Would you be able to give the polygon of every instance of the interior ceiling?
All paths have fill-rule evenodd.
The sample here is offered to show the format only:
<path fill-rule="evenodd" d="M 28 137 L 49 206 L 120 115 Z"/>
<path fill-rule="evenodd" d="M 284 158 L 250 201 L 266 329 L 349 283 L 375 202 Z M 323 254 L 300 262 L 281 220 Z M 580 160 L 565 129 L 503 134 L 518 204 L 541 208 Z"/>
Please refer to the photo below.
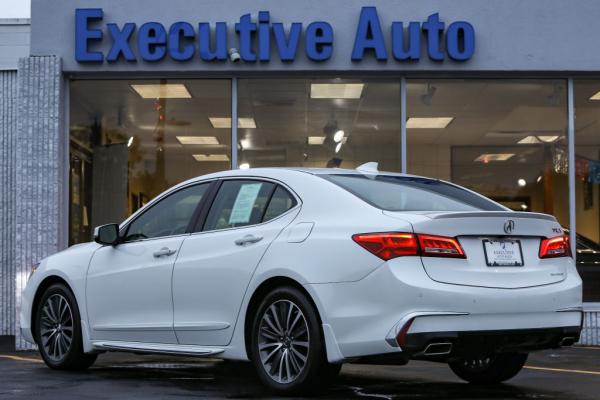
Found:
<path fill-rule="evenodd" d="M 338 127 L 346 132 L 348 146 L 396 145 L 399 141 L 400 86 L 397 81 L 326 80 L 312 79 L 239 79 L 238 116 L 255 118 L 257 129 L 239 129 L 239 137 L 249 149 L 272 149 L 306 144 L 307 136 L 324 136 L 324 128 L 335 121 Z M 411 80 L 407 86 L 408 117 L 454 117 L 453 121 L 444 129 L 408 129 L 408 145 L 509 146 L 530 135 L 566 135 L 566 82 L 562 80 L 500 80 Z M 71 128 L 75 130 L 88 128 L 95 120 L 100 121 L 104 129 L 121 133 L 125 137 L 134 136 L 142 146 L 154 146 L 156 138 L 155 130 L 159 113 L 154 99 L 142 99 L 130 86 L 129 80 L 80 80 L 71 83 Z M 184 83 L 193 98 L 187 99 L 166 99 L 166 122 L 164 147 L 180 152 L 229 153 L 230 129 L 213 129 L 208 117 L 230 117 L 230 80 L 206 79 L 168 80 L 168 83 Z M 600 89 L 600 81 L 576 85 L 578 144 L 599 144 L 600 102 L 587 100 Z M 365 82 L 361 99 L 310 99 L 310 84 L 322 82 Z M 221 146 L 183 146 L 174 138 L 178 135 L 217 137 Z M 160 83 L 156 80 L 136 80 L 135 83 Z"/>

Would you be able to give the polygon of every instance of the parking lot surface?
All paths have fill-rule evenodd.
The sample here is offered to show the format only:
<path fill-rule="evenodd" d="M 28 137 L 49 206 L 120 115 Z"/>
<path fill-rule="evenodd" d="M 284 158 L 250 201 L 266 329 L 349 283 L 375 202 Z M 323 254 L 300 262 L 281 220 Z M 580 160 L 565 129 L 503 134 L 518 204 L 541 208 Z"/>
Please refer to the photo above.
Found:
<path fill-rule="evenodd" d="M 94 366 L 86 372 L 65 372 L 49 370 L 42 362 L 36 352 L 5 353 L 0 353 L 0 399 L 129 399 L 236 398 L 269 398 L 270 394 L 258 383 L 249 364 L 210 360 L 156 356 L 142 356 L 112 353 L 100 355 Z M 349 364 L 343 367 L 340 377 L 318 397 L 324 398 L 422 399 L 600 399 L 600 348 L 577 347 L 565 350 L 540 352 L 531 355 L 526 367 L 517 377 L 505 384 L 496 386 L 475 386 L 464 383 L 454 376 L 446 365 L 424 362 L 412 362 L 405 366 L 380 366 Z"/>

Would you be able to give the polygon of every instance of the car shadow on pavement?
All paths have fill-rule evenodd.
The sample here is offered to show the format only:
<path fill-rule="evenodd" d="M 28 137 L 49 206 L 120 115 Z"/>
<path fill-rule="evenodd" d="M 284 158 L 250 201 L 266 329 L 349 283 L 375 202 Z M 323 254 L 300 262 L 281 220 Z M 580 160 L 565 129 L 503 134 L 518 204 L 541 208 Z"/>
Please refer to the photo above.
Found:
<path fill-rule="evenodd" d="M 272 396 L 259 382 L 251 364 L 216 360 L 199 362 L 122 362 L 118 364 L 100 365 L 92 368 L 86 375 L 93 375 L 95 379 L 105 379 L 112 382 L 127 381 L 127 385 L 160 386 L 161 394 L 157 393 L 157 398 L 168 396 L 188 396 L 230 398 L 266 398 Z M 352 365 L 343 369 L 341 374 L 329 387 L 319 391 L 315 397 L 336 399 L 361 398 L 398 399 L 414 398 L 429 399 L 513 399 L 517 398 L 572 399 L 568 395 L 507 384 L 482 386 L 472 385 L 460 382 L 436 381 L 419 377 L 408 377 L 395 375 L 376 376 L 364 372 L 372 366 Z"/>

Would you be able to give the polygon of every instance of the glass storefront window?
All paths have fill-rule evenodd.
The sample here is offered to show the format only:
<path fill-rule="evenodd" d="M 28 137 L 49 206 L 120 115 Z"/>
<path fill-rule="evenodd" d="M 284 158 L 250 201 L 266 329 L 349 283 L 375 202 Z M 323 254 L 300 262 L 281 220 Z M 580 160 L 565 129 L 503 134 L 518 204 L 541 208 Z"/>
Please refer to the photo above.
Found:
<path fill-rule="evenodd" d="M 163 80 L 75 80 L 70 82 L 70 231 L 69 240 L 71 244 L 89 241 L 94 227 L 102 224 L 121 221 L 164 190 L 186 179 L 231 167 L 231 88 L 229 80 L 209 79 Z"/>
<path fill-rule="evenodd" d="M 381 170 L 400 171 L 400 80 L 330 79 L 299 79 L 238 79 L 238 112 L 240 119 L 238 130 L 239 165 L 254 167 L 279 166 L 333 167 L 352 168 L 369 161 L 378 161 Z"/>
<path fill-rule="evenodd" d="M 577 80 L 574 87 L 575 101 L 575 158 L 576 162 L 575 171 L 576 178 L 575 193 L 576 200 L 575 204 L 577 236 L 576 257 L 578 270 L 583 280 L 584 301 L 591 302 L 600 302 L 600 80 Z"/>
<path fill-rule="evenodd" d="M 516 211 L 544 212 L 555 215 L 565 228 L 569 227 L 568 205 L 566 81 L 559 80 L 467 79 L 466 80 L 409 80 L 407 87 L 407 144 L 408 172 L 448 180 L 471 189 L 495 200 Z"/>

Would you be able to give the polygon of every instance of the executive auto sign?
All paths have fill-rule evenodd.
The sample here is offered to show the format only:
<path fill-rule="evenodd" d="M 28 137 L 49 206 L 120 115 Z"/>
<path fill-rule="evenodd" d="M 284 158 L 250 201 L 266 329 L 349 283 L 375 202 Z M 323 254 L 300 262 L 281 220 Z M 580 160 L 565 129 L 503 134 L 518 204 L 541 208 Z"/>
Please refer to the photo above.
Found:
<path fill-rule="evenodd" d="M 176 61 L 222 62 L 227 60 L 249 62 L 268 62 L 274 54 L 283 62 L 293 62 L 302 50 L 311 61 L 322 62 L 332 57 L 334 45 L 334 28 L 326 21 L 294 22 L 286 29 L 283 23 L 270 21 L 270 11 L 259 11 L 257 20 L 253 20 L 251 14 L 242 15 L 234 25 L 235 43 L 228 43 L 230 27 L 224 22 L 200 22 L 195 25 L 182 21 L 176 22 L 167 27 L 158 22 L 145 22 L 139 26 L 133 22 L 126 22 L 120 26 L 114 23 L 104 23 L 104 11 L 99 8 L 75 9 L 75 60 L 81 63 L 94 63 L 143 60 L 149 62 L 158 62 L 168 57 Z M 437 13 L 429 15 L 424 21 L 392 22 L 391 29 L 383 29 L 376 7 L 363 7 L 359 16 L 350 59 L 358 63 L 366 57 L 373 57 L 379 61 L 418 61 L 422 56 L 422 47 L 426 48 L 427 55 L 431 60 L 441 62 L 447 58 L 460 62 L 469 60 L 475 52 L 475 29 L 470 23 L 463 21 L 450 22 L 447 27 Z M 110 48 L 107 52 L 99 51 L 99 44 L 108 40 Z"/>

